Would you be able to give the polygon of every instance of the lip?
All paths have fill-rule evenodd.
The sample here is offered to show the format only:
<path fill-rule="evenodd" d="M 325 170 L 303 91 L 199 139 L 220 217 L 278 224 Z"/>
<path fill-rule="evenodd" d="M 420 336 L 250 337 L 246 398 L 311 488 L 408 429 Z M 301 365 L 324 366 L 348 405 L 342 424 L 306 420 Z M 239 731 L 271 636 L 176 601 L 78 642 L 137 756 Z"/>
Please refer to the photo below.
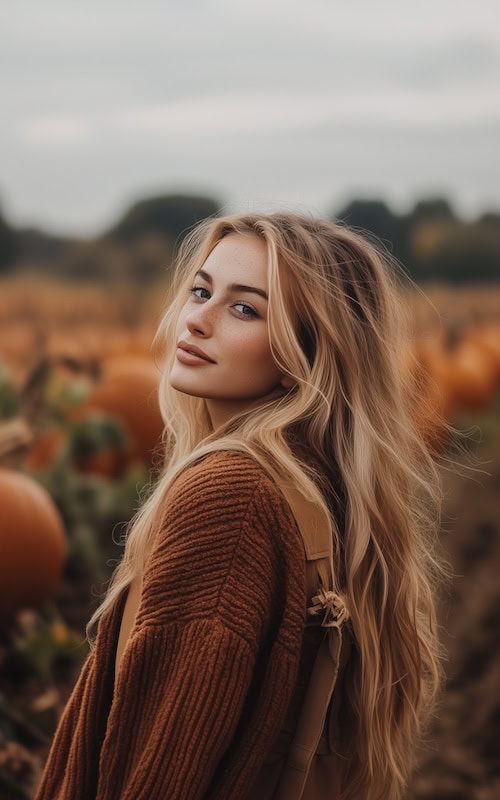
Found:
<path fill-rule="evenodd" d="M 178 342 L 178 348 L 184 351 L 191 351 L 201 358 L 212 363 L 215 363 L 208 355 L 197 346 L 186 342 L 182 340 Z"/>
<path fill-rule="evenodd" d="M 176 356 L 177 360 L 184 364 L 193 366 L 200 365 L 207 365 L 214 362 L 212 362 L 198 356 L 187 352 L 183 348 L 178 348 L 176 352 Z"/>

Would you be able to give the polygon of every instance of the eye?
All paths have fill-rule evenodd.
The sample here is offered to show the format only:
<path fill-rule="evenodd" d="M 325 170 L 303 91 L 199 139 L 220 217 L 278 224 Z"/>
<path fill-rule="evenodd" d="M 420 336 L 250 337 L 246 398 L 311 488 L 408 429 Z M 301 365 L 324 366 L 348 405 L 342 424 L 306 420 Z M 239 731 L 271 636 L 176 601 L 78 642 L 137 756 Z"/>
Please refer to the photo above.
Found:
<path fill-rule="evenodd" d="M 240 306 L 246 310 L 251 313 L 247 313 L 237 312 L 240 316 L 247 317 L 257 317 L 258 315 L 256 311 L 250 306 L 246 304 L 242 303 L 238 303 L 233 307 Z"/>
<path fill-rule="evenodd" d="M 204 287 L 200 286 L 193 286 L 188 290 L 189 294 L 193 295 L 194 296 L 199 297 L 201 296 L 196 294 L 197 291 L 206 291 L 209 295 L 209 291 Z"/>
<path fill-rule="evenodd" d="M 259 316 L 256 310 L 251 306 L 242 302 L 234 304 L 233 308 L 239 306 L 245 310 L 236 312 L 240 317 L 247 318 L 257 317 Z M 209 297 L 210 295 L 209 290 L 202 286 L 196 285 L 188 289 L 188 293 L 197 298 L 202 299 L 207 299 L 200 294 L 197 294 L 197 292 L 206 292 Z"/>

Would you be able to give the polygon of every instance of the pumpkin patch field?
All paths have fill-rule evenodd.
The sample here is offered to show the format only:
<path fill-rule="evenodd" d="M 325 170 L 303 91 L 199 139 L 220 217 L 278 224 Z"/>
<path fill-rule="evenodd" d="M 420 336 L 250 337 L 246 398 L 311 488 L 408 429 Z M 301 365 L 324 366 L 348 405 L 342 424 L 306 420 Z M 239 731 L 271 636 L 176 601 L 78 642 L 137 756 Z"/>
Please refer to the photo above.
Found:
<path fill-rule="evenodd" d="M 34 796 L 54 729 L 88 652 L 84 627 L 99 603 L 122 552 L 127 523 L 146 498 L 162 466 L 162 419 L 157 396 L 163 367 L 163 343 L 152 340 L 168 297 L 168 287 L 157 283 L 140 292 L 135 286 L 48 283 L 31 276 L 0 281 L 0 800 L 28 800 Z M 440 623 L 446 654 L 446 682 L 405 800 L 494 800 L 500 797 L 500 375 L 500 286 L 451 288 L 440 284 L 405 294 L 411 320 L 411 340 L 402 354 L 401 369 L 407 372 L 411 413 L 440 464 L 444 493 L 441 544 L 454 576 L 439 597 Z"/>

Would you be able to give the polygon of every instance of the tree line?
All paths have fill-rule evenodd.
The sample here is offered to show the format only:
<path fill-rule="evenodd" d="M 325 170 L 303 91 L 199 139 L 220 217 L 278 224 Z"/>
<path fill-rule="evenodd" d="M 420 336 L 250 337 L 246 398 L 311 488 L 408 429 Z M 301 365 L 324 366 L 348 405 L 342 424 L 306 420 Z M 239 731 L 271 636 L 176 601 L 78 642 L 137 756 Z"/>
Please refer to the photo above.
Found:
<path fill-rule="evenodd" d="M 68 279 L 89 280 L 106 280 L 125 279 L 140 283 L 162 279 L 169 270 L 179 244 L 194 224 L 201 220 L 221 213 L 222 204 L 212 197 L 203 195 L 169 194 L 163 196 L 143 199 L 132 205 L 115 225 L 90 240 L 58 236 L 33 228 L 17 228 L 11 225 L 0 210 L 0 276 L 28 270 Z M 441 281 L 457 284 L 499 281 L 500 277 L 500 213 L 486 212 L 471 222 L 461 219 L 446 198 L 420 199 L 407 214 L 396 214 L 382 199 L 354 199 L 348 205 L 331 213 L 329 218 L 342 221 L 365 233 L 382 248 L 388 250 L 411 279 L 418 283 Z"/>

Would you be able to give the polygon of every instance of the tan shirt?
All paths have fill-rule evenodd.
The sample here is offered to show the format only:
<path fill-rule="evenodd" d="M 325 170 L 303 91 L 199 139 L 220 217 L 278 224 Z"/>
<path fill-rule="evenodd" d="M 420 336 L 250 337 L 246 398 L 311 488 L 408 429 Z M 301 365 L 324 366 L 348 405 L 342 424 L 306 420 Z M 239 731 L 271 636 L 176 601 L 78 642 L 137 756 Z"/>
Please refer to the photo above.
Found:
<path fill-rule="evenodd" d="M 129 587 L 120 628 L 115 663 L 115 676 L 117 676 L 124 650 L 129 638 L 135 622 L 139 606 L 142 587 L 142 575 L 134 577 Z"/>

